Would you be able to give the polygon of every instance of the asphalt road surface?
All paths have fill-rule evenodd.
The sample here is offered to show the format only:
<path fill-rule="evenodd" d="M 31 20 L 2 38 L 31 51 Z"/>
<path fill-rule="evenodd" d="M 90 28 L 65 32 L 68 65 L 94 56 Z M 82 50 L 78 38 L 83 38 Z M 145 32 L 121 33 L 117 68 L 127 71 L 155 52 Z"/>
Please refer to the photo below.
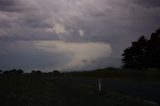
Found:
<path fill-rule="evenodd" d="M 151 81 L 145 80 L 142 81 L 138 80 L 133 80 L 119 79 L 107 78 L 103 78 L 101 84 L 102 82 L 102 92 L 105 91 L 112 91 L 120 93 L 126 95 L 140 98 L 148 101 L 152 101 L 160 104 L 160 81 L 155 81 L 149 80 Z M 80 77 L 65 77 L 66 81 L 69 80 L 69 82 L 77 83 L 80 84 L 85 85 L 89 87 L 92 87 L 98 90 L 98 79 L 100 78 L 96 78 Z M 64 80 L 64 78 L 61 79 Z"/>

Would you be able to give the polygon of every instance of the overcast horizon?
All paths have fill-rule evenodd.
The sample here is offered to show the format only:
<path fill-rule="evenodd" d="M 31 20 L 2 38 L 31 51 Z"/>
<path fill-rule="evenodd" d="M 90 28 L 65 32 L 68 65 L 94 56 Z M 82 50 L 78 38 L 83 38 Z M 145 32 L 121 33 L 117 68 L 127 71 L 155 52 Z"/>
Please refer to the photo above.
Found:
<path fill-rule="evenodd" d="M 14 68 L 27 70 L 38 69 L 45 71 L 51 71 L 57 69 L 66 71 L 71 70 L 88 70 L 101 68 L 108 67 L 122 67 L 122 62 L 121 62 L 123 50 L 131 45 L 131 42 L 137 40 L 140 36 L 144 35 L 148 38 L 152 32 L 153 32 L 160 27 L 160 0 L 79 0 L 12 0 L 0 0 L 0 69 L 5 70 Z"/>

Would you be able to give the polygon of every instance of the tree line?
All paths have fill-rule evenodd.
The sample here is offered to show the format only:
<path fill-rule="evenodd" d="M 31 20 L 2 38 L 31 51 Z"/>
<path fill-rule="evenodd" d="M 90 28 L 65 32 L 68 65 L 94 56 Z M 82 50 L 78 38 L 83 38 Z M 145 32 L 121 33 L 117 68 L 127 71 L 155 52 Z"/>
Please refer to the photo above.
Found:
<path fill-rule="evenodd" d="M 25 71 L 21 69 L 13 69 L 9 70 L 4 70 L 6 71 L 0 70 L 0 75 L 18 75 L 21 74 L 19 75 L 26 74 L 28 73 L 25 73 Z M 33 70 L 29 73 L 27 74 L 37 74 L 50 73 L 55 75 L 59 75 L 60 73 L 60 71 L 58 70 L 54 70 L 51 72 L 43 72 L 40 70 Z"/>
<path fill-rule="evenodd" d="M 122 53 L 123 59 L 122 58 L 123 66 L 124 68 L 137 69 L 151 68 L 155 68 L 160 69 L 160 29 L 157 30 L 153 33 L 151 35 L 149 39 L 148 40 L 145 36 L 141 36 L 137 41 L 132 42 L 132 43 L 131 47 L 129 47 L 125 49 L 123 55 Z"/>

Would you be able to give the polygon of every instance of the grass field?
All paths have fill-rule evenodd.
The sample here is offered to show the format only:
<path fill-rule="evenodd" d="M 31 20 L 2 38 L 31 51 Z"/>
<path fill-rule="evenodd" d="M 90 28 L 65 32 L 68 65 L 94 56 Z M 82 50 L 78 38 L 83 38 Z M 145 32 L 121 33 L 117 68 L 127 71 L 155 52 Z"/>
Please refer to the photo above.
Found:
<path fill-rule="evenodd" d="M 135 96 L 129 95 L 124 94 L 108 87 L 103 87 L 102 92 L 98 92 L 97 82 L 97 78 L 84 77 L 80 77 L 67 75 L 54 76 L 53 74 L 25 74 L 23 75 L 1 75 L 0 78 L 0 106 L 155 106 L 155 104 L 150 103 L 141 98 Z M 108 82 L 103 81 L 107 84 Z"/>

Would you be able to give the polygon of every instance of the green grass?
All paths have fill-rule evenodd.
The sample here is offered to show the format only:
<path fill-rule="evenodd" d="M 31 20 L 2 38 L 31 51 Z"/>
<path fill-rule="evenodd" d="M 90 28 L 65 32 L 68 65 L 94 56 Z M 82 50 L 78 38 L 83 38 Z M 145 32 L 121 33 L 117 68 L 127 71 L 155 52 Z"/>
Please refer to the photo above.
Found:
<path fill-rule="evenodd" d="M 106 93 L 106 91 L 99 93 L 95 87 L 88 86 L 82 83 L 74 81 L 69 79 L 69 76 L 55 76 L 52 74 L 26 74 L 24 75 L 8 75 L 0 76 L 0 106 L 153 106 L 150 104 L 146 103 L 142 100 L 137 98 L 134 98 L 130 96 L 126 96 L 119 93 L 108 90 Z"/>

